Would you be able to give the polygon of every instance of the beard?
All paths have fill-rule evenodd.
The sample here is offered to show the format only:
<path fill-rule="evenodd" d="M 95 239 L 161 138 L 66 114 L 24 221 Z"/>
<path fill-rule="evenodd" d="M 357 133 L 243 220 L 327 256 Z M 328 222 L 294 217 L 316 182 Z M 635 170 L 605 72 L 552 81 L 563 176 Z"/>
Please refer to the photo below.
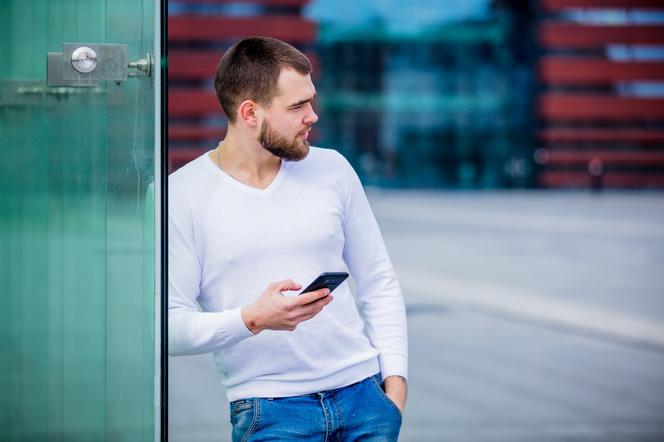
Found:
<path fill-rule="evenodd" d="M 299 161 L 305 158 L 309 152 L 309 144 L 307 140 L 303 138 L 302 139 L 296 138 L 289 140 L 280 134 L 264 119 L 261 128 L 260 134 L 258 140 L 262 147 L 274 155 L 286 161 Z"/>

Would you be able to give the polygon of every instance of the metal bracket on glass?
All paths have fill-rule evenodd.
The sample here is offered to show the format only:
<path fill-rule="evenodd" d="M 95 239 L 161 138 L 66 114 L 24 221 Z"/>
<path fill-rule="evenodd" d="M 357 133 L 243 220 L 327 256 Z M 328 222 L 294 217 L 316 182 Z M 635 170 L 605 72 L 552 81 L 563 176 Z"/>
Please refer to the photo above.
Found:
<path fill-rule="evenodd" d="M 127 45 L 121 44 L 63 43 L 62 52 L 49 52 L 47 56 L 47 86 L 89 87 L 96 86 L 101 80 L 107 80 L 119 82 L 124 81 L 129 77 L 141 76 L 151 76 L 153 61 L 152 57 L 149 53 L 145 58 L 129 63 L 127 56 Z M 143 74 L 129 72 L 129 68 L 136 69 Z"/>

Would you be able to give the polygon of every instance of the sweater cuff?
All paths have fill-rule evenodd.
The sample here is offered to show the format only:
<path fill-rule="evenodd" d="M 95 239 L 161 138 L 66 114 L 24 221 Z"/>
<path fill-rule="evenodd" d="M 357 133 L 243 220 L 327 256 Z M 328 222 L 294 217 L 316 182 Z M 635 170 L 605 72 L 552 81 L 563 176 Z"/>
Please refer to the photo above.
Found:
<path fill-rule="evenodd" d="M 382 381 L 389 376 L 401 376 L 407 379 L 408 377 L 407 356 L 396 354 L 381 354 L 379 357 Z"/>
<path fill-rule="evenodd" d="M 241 313 L 241 308 L 231 309 L 221 312 L 221 322 L 224 332 L 227 337 L 227 345 L 232 345 L 254 335 L 247 327 L 242 318 Z"/>

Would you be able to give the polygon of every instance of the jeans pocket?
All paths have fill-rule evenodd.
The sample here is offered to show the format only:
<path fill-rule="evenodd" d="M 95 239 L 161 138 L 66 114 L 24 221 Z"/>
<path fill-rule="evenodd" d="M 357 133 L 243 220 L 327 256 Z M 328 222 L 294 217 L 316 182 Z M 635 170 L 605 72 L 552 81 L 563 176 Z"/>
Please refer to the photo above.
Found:
<path fill-rule="evenodd" d="M 371 376 L 371 383 L 378 394 L 391 408 L 395 412 L 396 412 L 400 420 L 403 418 L 402 412 L 393 400 L 385 393 L 384 388 L 384 383 L 376 378 L 381 375 Z"/>
<path fill-rule="evenodd" d="M 250 399 L 235 401 L 230 404 L 230 418 L 232 426 L 232 438 L 233 442 L 245 442 L 256 430 L 260 416 L 260 404 L 258 398 Z"/>

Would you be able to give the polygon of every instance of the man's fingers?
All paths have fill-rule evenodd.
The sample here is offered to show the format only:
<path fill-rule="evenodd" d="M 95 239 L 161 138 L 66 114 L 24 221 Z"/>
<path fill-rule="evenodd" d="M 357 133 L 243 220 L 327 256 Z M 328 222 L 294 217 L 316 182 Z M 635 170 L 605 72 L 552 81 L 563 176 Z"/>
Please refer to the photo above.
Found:
<path fill-rule="evenodd" d="M 306 315 L 304 315 L 299 317 L 295 320 L 299 323 L 306 321 L 315 317 L 318 312 L 315 313 Z"/>
<path fill-rule="evenodd" d="M 318 314 L 328 303 L 332 301 L 333 297 L 330 295 L 313 302 L 300 307 L 298 311 L 298 316 L 313 315 Z"/>
<path fill-rule="evenodd" d="M 306 310 L 303 308 L 298 316 L 295 320 L 299 323 L 305 321 L 314 317 L 319 314 L 322 310 L 333 298 L 332 296 L 328 296 L 328 297 L 307 305 Z"/>
<path fill-rule="evenodd" d="M 287 279 L 274 283 L 277 290 L 281 292 L 286 291 L 290 291 L 299 290 L 303 287 L 301 285 L 296 283 L 290 279 Z"/>
<path fill-rule="evenodd" d="M 300 295 L 295 298 L 298 305 L 304 305 L 309 304 L 327 296 L 330 294 L 330 289 L 325 288 L 305 293 Z"/>

